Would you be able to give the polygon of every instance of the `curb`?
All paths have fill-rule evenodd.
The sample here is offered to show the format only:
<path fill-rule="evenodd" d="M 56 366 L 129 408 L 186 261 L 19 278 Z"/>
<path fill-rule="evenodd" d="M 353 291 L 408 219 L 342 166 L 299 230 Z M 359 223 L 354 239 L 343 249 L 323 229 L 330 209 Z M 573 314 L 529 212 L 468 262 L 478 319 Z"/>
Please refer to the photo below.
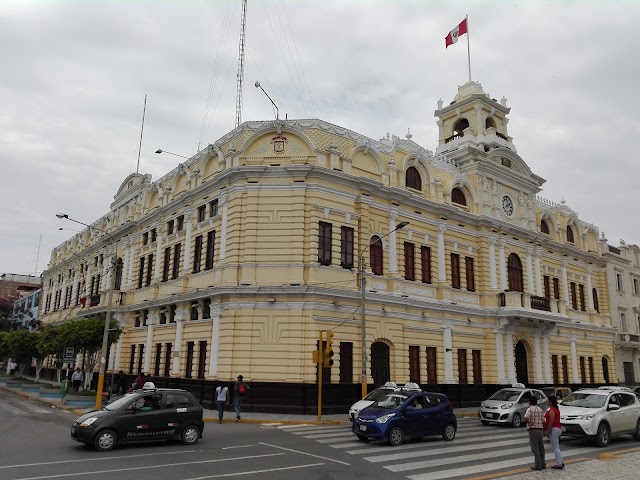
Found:
<path fill-rule="evenodd" d="M 350 422 L 344 422 L 340 420 L 315 421 L 293 420 L 282 420 L 272 419 L 268 420 L 264 419 L 253 419 L 242 419 L 237 422 L 233 419 L 223 419 L 223 423 L 240 423 L 263 424 L 276 426 L 279 425 L 340 425 L 344 424 L 346 425 Z M 218 423 L 217 419 L 213 417 L 205 417 L 202 421 L 209 423 Z"/>
<path fill-rule="evenodd" d="M 30 392 L 24 392 L 8 388 L 4 386 L 0 386 L 0 390 L 9 393 L 15 394 L 31 400 L 35 400 L 51 407 L 59 410 L 71 412 L 75 413 L 79 412 L 74 407 L 70 407 L 63 404 L 52 403 L 47 399 L 29 395 Z M 79 416 L 80 415 L 84 412 L 80 412 Z"/>

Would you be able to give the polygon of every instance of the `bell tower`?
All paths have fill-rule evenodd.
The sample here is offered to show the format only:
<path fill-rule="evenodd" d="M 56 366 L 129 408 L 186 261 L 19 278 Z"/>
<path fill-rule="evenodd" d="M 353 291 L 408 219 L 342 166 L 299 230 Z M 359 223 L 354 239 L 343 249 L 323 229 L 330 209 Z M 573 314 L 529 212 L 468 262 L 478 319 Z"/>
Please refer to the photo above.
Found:
<path fill-rule="evenodd" d="M 438 118 L 439 134 L 439 144 L 435 153 L 441 153 L 457 149 L 464 146 L 482 149 L 487 152 L 495 148 L 504 147 L 517 152 L 507 131 L 508 115 L 510 108 L 506 106 L 507 101 L 504 97 L 499 101 L 490 97 L 483 89 L 480 83 L 474 81 L 470 81 L 458 87 L 458 92 L 453 101 L 447 106 L 443 106 L 443 101 L 439 100 L 437 109 L 433 115 Z"/>

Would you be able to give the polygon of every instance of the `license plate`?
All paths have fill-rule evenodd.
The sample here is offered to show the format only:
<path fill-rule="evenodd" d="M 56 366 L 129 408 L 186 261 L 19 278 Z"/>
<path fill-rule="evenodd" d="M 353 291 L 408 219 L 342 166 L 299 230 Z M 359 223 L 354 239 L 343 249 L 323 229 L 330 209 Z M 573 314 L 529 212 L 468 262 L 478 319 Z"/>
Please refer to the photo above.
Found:
<path fill-rule="evenodd" d="M 566 433 L 566 427 L 562 426 L 561 429 L 562 433 Z"/>
<path fill-rule="evenodd" d="M 366 431 L 367 429 L 367 427 L 363 425 L 360 425 L 359 427 L 360 431 Z"/>
<path fill-rule="evenodd" d="M 492 419 L 496 418 L 497 414 L 491 413 L 487 413 L 486 416 L 487 418 L 491 418 Z"/>

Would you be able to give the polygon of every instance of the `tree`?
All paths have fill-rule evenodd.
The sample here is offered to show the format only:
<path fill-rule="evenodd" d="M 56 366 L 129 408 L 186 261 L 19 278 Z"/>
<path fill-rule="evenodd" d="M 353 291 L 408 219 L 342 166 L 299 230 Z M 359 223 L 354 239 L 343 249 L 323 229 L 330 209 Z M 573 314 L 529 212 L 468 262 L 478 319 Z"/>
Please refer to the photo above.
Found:
<path fill-rule="evenodd" d="M 54 326 L 50 325 L 45 327 L 40 334 L 36 345 L 38 354 L 36 357 L 36 383 L 39 379 L 40 373 L 45 359 L 52 355 L 56 355 L 57 358 L 61 358 L 62 353 L 64 346 L 62 342 L 58 326 Z M 58 376 L 58 383 L 60 382 L 61 364 L 58 360 L 56 363 L 56 368 Z"/>
<path fill-rule="evenodd" d="M 39 332 L 21 329 L 5 332 L 4 336 L 7 347 L 7 354 L 19 364 L 19 375 L 22 376 L 26 367 L 31 364 L 33 358 L 38 356 L 37 344 L 40 334 Z"/>
<path fill-rule="evenodd" d="M 85 389 L 90 383 L 91 375 L 95 368 L 98 362 L 100 349 L 102 345 L 104 329 L 104 319 L 95 317 L 90 317 L 74 321 L 70 321 L 60 325 L 60 340 L 64 346 L 74 346 L 77 352 L 82 352 L 85 356 Z M 110 326 L 107 349 L 112 344 L 116 342 L 122 333 L 118 323 L 112 320 Z"/>

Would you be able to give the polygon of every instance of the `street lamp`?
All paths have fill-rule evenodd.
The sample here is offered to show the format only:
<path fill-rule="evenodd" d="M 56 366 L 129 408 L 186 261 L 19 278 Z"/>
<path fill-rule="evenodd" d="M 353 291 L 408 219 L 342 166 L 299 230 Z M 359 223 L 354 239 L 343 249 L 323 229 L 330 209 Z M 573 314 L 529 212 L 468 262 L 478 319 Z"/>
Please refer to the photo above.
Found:
<path fill-rule="evenodd" d="M 167 151 L 165 150 L 159 149 L 155 151 L 156 154 L 160 154 L 164 153 L 176 156 L 183 158 L 188 159 L 189 157 L 184 156 Z"/>
<path fill-rule="evenodd" d="M 366 285 L 364 255 L 365 251 L 374 243 L 368 243 L 360 253 L 359 260 L 360 282 L 361 304 L 361 371 L 362 399 L 367 395 L 366 354 L 366 295 L 365 297 Z M 392 233 L 403 228 L 410 223 L 405 221 L 397 224 L 395 228 L 377 240 L 381 240 Z"/>
<path fill-rule="evenodd" d="M 96 389 L 96 401 L 95 406 L 96 410 L 100 409 L 102 405 L 102 395 L 103 391 L 106 366 L 106 354 L 108 347 L 108 342 L 109 328 L 111 320 L 112 303 L 112 299 L 115 287 L 115 281 L 116 273 L 115 268 L 116 258 L 111 258 L 112 268 L 107 304 L 107 308 L 103 334 L 102 346 L 100 353 L 100 362 L 98 382 Z M 94 229 L 100 232 L 107 233 L 95 227 L 71 218 L 67 214 L 61 213 L 57 213 L 56 216 L 61 219 L 66 219 L 86 226 Z M 116 256 L 117 258 L 117 239 L 115 243 Z"/>

